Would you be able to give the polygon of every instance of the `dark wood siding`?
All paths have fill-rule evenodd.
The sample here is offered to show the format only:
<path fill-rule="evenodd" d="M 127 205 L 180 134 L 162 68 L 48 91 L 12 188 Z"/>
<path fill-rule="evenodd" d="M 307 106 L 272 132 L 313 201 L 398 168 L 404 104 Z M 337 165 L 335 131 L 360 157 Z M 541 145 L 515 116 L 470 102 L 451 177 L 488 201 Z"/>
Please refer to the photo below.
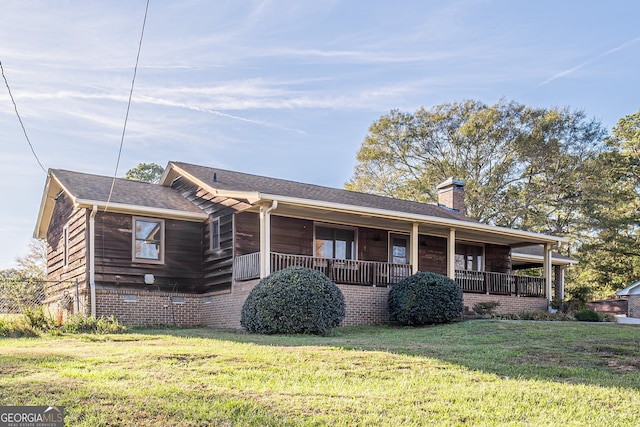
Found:
<path fill-rule="evenodd" d="M 227 289 L 231 287 L 234 250 L 233 242 L 234 214 L 239 210 L 244 209 L 250 205 L 244 201 L 216 196 L 181 177 L 172 182 L 172 187 L 181 193 L 181 195 L 193 203 L 209 215 L 210 219 L 203 227 L 203 231 L 201 251 L 202 255 L 203 287 L 208 291 Z M 211 220 L 220 219 L 220 249 L 212 250 L 210 245 L 211 233 Z"/>
<path fill-rule="evenodd" d="M 485 247 L 485 271 L 503 273 L 511 273 L 511 251 L 510 247 L 498 245 L 486 244 Z"/>
<path fill-rule="evenodd" d="M 447 239 L 439 237 L 420 235 L 419 238 L 419 250 L 418 259 L 419 257 L 418 267 L 419 271 L 430 272 L 446 275 L 447 273 Z"/>
<path fill-rule="evenodd" d="M 133 216 L 128 215 L 98 212 L 95 219 L 95 249 L 96 283 L 131 287 L 145 287 L 144 274 L 153 274 L 155 278 L 154 289 L 159 288 L 165 290 L 183 292 L 203 292 L 202 281 L 202 248 L 203 223 L 165 219 L 164 264 L 155 264 L 132 261 L 133 246 L 132 239 Z"/>
<path fill-rule="evenodd" d="M 74 208 L 72 201 L 63 193 L 58 199 L 55 204 L 50 225 L 47 231 L 47 275 L 49 281 L 57 281 L 78 280 L 81 286 L 85 286 L 87 278 L 87 234 L 88 210 Z M 68 264 L 64 265 L 64 237 L 63 228 L 68 225 Z"/>
<path fill-rule="evenodd" d="M 313 256 L 314 221 L 271 215 L 271 251 L 279 253 L 302 255 Z"/>
<path fill-rule="evenodd" d="M 235 215 L 234 221 L 235 229 L 235 255 L 238 256 L 259 252 L 260 248 L 260 233 L 259 214 L 250 212 L 242 212 Z M 283 252 L 287 254 L 291 252 Z"/>
<path fill-rule="evenodd" d="M 358 228 L 358 259 L 365 261 L 388 262 L 389 257 L 388 238 L 388 232 L 384 230 L 367 228 Z"/>

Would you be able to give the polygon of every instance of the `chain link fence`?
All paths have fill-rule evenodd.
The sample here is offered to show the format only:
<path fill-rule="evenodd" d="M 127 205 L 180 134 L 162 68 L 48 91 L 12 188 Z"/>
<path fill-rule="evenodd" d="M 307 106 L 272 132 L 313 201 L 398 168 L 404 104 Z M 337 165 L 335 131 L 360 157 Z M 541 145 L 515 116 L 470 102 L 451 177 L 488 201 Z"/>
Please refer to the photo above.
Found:
<path fill-rule="evenodd" d="M 27 278 L 18 279 L 0 280 L 0 315 L 5 314 L 20 314 L 27 310 L 32 310 L 41 306 L 50 306 L 54 304 L 61 308 L 70 309 L 78 300 L 76 281 L 67 281 L 57 282 Z"/>

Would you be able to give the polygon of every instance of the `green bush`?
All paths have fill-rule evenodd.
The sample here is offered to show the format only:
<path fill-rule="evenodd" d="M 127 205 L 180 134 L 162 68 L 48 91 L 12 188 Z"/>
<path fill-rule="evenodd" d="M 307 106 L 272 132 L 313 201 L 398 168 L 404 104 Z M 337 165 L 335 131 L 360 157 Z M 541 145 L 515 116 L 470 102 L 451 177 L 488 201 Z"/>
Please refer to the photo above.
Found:
<path fill-rule="evenodd" d="M 32 337 L 39 336 L 39 332 L 28 323 L 25 317 L 21 315 L 5 316 L 0 315 L 0 337 L 9 337 L 13 338 L 24 337 Z"/>
<path fill-rule="evenodd" d="M 321 273 L 311 269 L 299 267 L 291 267 L 274 273 L 260 281 L 250 293 L 242 308 L 241 317 L 241 325 L 251 332 L 264 334 L 289 333 L 300 333 L 326 335 L 343 320 L 345 313 L 345 304 L 343 295 L 339 288 L 327 277 Z"/>
<path fill-rule="evenodd" d="M 498 301 L 488 301 L 486 302 L 482 302 L 474 304 L 473 309 L 474 312 L 481 316 L 493 316 L 497 307 L 502 304 Z"/>
<path fill-rule="evenodd" d="M 583 309 L 576 311 L 574 314 L 575 319 L 579 321 L 594 322 L 598 322 L 602 320 L 600 314 L 594 310 L 587 308 L 583 308 Z"/>
<path fill-rule="evenodd" d="M 427 272 L 418 272 L 393 286 L 389 294 L 389 302 L 390 320 L 405 325 L 419 325 L 439 323 L 445 323 L 461 317 L 463 310 L 463 292 L 456 282 L 445 276 Z"/>
<path fill-rule="evenodd" d="M 26 318 L 29 325 L 30 326 L 35 329 L 46 330 L 50 328 L 53 324 L 53 319 L 45 311 L 42 306 L 38 306 L 34 308 L 25 308 L 23 312 Z"/>
<path fill-rule="evenodd" d="M 59 329 L 60 332 L 69 333 L 85 333 L 108 334 L 113 334 L 126 332 L 128 329 L 113 316 L 107 318 L 101 317 L 97 319 L 91 317 L 87 317 L 81 314 L 77 314 L 70 317 Z"/>

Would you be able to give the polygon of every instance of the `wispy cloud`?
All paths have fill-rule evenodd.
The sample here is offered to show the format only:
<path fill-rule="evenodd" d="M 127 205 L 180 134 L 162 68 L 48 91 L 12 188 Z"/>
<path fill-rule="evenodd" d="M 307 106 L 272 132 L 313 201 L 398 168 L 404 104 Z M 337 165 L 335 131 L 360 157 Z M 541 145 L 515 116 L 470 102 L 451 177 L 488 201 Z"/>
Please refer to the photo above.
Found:
<path fill-rule="evenodd" d="M 589 65 L 594 63 L 607 56 L 617 52 L 623 50 L 640 41 L 640 36 L 639 36 L 624 43 L 620 45 L 595 56 L 573 67 L 566 70 L 560 72 L 550 77 L 537 85 L 539 87 L 543 86 L 553 81 L 569 75 Z"/>

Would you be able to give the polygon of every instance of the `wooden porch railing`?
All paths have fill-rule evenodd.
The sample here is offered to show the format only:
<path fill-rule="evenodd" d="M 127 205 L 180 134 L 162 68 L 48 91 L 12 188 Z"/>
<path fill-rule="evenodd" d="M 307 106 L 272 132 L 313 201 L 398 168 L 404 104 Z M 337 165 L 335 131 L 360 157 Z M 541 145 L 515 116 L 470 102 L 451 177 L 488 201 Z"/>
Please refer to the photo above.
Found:
<path fill-rule="evenodd" d="M 523 276 L 510 274 L 480 271 L 456 270 L 456 281 L 460 286 L 464 292 L 506 295 L 545 297 L 545 286 L 544 279 L 540 277 Z"/>
<path fill-rule="evenodd" d="M 309 256 L 275 253 L 271 253 L 270 258 L 272 273 L 293 266 L 298 266 L 313 269 L 321 272 L 337 283 L 363 285 L 378 285 L 385 286 L 394 284 L 411 275 L 411 265 L 368 261 L 333 259 Z M 543 278 L 491 272 L 460 270 L 455 270 L 456 281 L 464 292 L 507 295 L 545 297 L 545 286 Z M 236 257 L 233 266 L 234 279 L 240 281 L 260 278 L 260 263 L 259 252 Z"/>
<path fill-rule="evenodd" d="M 366 261 L 335 259 L 307 256 L 276 253 L 271 253 L 271 271 L 275 272 L 293 266 L 305 267 L 322 272 L 333 281 L 337 283 L 363 285 L 388 285 L 396 283 L 411 275 L 411 265 Z M 259 278 L 259 252 L 235 257 L 233 268 L 234 280 L 247 280 Z"/>

